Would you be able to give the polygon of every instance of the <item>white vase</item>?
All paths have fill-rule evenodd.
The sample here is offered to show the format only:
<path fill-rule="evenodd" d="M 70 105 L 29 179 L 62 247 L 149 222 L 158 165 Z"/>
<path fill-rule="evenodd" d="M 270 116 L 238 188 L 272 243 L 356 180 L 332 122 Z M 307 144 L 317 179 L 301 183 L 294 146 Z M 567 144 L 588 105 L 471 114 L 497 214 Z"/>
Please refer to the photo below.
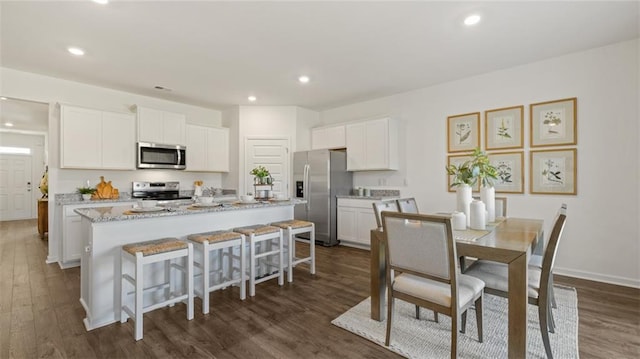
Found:
<path fill-rule="evenodd" d="M 480 196 L 481 200 L 485 205 L 486 209 L 488 213 L 488 222 L 495 222 L 495 187 L 488 187 L 482 186 L 480 192 Z"/>
<path fill-rule="evenodd" d="M 472 201 L 472 188 L 468 185 L 462 184 L 457 186 L 456 193 L 456 203 L 457 203 L 456 207 L 457 211 L 465 213 L 467 228 L 470 224 L 470 205 Z"/>
<path fill-rule="evenodd" d="M 473 200 L 471 204 L 471 211 L 470 228 L 476 230 L 485 230 L 485 204 L 481 201 Z"/>
<path fill-rule="evenodd" d="M 84 200 L 86 201 L 91 200 L 92 195 L 90 194 L 82 194 L 83 201 Z"/>

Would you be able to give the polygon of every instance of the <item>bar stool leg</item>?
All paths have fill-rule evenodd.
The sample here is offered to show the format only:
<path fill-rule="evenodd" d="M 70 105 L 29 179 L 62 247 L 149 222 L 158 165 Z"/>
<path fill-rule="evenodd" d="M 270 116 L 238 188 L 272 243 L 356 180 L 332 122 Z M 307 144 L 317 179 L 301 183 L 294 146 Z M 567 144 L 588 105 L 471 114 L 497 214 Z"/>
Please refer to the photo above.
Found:
<path fill-rule="evenodd" d="M 242 300 L 246 299 L 246 282 L 245 284 L 246 278 L 246 251 L 245 238 L 246 238 L 243 234 L 242 236 L 240 248 L 240 299 Z"/>
<path fill-rule="evenodd" d="M 315 224 L 312 224 L 311 228 L 310 239 L 310 257 L 311 255 L 310 272 L 311 274 L 315 274 L 316 272 L 315 250 Z"/>
<path fill-rule="evenodd" d="M 287 273 L 288 281 L 290 284 L 293 280 L 293 261 L 295 257 L 295 237 L 292 229 L 290 225 L 287 230 L 288 262 L 288 266 Z"/>
<path fill-rule="evenodd" d="M 135 286 L 135 333 L 134 333 L 136 341 L 142 339 L 143 335 L 143 298 L 144 294 L 143 287 L 143 281 L 144 276 L 143 271 L 143 265 L 142 252 L 136 253 Z"/>
<path fill-rule="evenodd" d="M 187 319 L 191 321 L 194 317 L 194 272 L 193 259 L 194 253 L 192 244 L 188 243 L 188 255 L 186 259 L 187 271 L 186 279 L 188 299 L 187 300 Z M 208 297 L 208 291 L 207 293 L 207 299 Z"/>
<path fill-rule="evenodd" d="M 210 309 L 209 296 L 209 289 L 210 285 L 209 282 L 210 258 L 210 254 L 208 242 L 204 242 L 203 245 L 203 256 L 201 270 L 202 268 L 202 296 L 203 314 L 208 314 Z"/>
<path fill-rule="evenodd" d="M 255 285 L 256 267 L 255 263 L 256 257 L 256 245 L 254 239 L 254 234 L 251 234 L 249 238 L 250 242 L 250 262 L 249 267 L 250 265 L 249 278 L 249 294 L 251 297 L 255 296 Z"/>
<path fill-rule="evenodd" d="M 280 286 L 284 285 L 284 280 L 283 267 L 284 261 L 283 252 L 284 248 L 283 243 L 283 233 L 282 229 L 279 229 L 279 236 L 278 241 L 279 251 L 278 255 L 279 257 L 279 261 L 278 265 L 279 269 L 278 283 Z M 291 272 L 290 270 L 290 275 L 292 275 Z"/>

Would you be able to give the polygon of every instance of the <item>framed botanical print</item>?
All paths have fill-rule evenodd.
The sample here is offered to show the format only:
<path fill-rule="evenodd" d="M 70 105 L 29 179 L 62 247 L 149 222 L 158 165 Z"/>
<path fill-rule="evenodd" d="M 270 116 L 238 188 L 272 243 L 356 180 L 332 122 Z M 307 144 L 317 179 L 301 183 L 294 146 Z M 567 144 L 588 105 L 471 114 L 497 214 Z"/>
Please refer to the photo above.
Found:
<path fill-rule="evenodd" d="M 460 154 L 462 155 L 448 155 L 447 167 L 451 165 L 459 165 L 466 161 L 470 160 L 473 158 L 469 155 Z M 453 182 L 453 175 L 447 175 L 448 178 L 447 183 L 447 188 L 449 192 L 455 192 L 457 187 L 450 187 Z M 472 191 L 477 192 L 480 190 L 479 182 L 472 186 Z"/>
<path fill-rule="evenodd" d="M 523 120 L 524 106 L 515 106 L 511 107 L 489 110 L 485 111 L 485 145 L 487 150 L 495 150 L 523 148 Z"/>
<path fill-rule="evenodd" d="M 570 98 L 566 99 L 538 103 L 530 105 L 530 125 L 531 147 L 573 145 L 577 144 L 577 98 Z"/>
<path fill-rule="evenodd" d="M 524 193 L 524 152 L 520 151 L 515 152 L 488 153 L 489 163 L 497 169 L 497 175 L 498 179 L 494 182 L 495 193 Z"/>
<path fill-rule="evenodd" d="M 530 151 L 530 164 L 531 168 L 530 175 L 530 193 L 537 194 L 577 195 L 577 149 L 559 149 L 557 150 L 546 150 Z"/>
<path fill-rule="evenodd" d="M 480 112 L 451 116 L 448 117 L 447 135 L 448 137 L 448 152 L 462 152 L 471 151 L 480 146 Z"/>

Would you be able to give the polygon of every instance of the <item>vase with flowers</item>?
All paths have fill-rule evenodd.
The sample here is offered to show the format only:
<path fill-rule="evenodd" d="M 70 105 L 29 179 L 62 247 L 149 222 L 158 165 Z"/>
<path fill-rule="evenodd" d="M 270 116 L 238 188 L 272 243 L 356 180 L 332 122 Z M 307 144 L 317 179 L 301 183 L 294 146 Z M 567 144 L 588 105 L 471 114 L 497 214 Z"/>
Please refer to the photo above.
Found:
<path fill-rule="evenodd" d="M 254 179 L 254 184 L 270 184 L 272 183 L 272 179 L 269 170 L 267 169 L 263 166 L 256 166 L 250 173 L 250 174 L 255 176 Z"/>
<path fill-rule="evenodd" d="M 470 156 L 470 159 L 457 165 L 453 164 L 446 167 L 447 173 L 453 177 L 451 186 L 456 188 L 457 210 L 465 214 L 468 226 L 470 223 L 470 205 L 472 201 L 472 188 L 479 180 L 485 192 L 485 205 L 489 214 L 489 221 L 495 220 L 495 192 L 493 186 L 493 182 L 497 177 L 497 170 L 490 162 L 486 153 L 477 147 Z M 493 217 L 490 215 L 493 211 Z M 488 211 L 490 206 L 491 212 Z M 482 190 L 481 192 L 481 200 L 482 198 Z"/>

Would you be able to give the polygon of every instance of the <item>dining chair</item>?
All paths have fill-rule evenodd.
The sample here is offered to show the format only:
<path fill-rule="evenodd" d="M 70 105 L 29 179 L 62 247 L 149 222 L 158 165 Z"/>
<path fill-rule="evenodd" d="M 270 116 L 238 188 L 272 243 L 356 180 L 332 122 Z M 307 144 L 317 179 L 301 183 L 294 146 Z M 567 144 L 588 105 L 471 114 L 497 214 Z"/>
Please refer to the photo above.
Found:
<path fill-rule="evenodd" d="M 529 266 L 528 273 L 528 303 L 538 306 L 538 313 L 540 324 L 540 328 L 547 358 L 552 359 L 553 357 L 550 345 L 549 332 L 554 332 L 552 313 L 550 302 L 551 298 L 553 269 L 558 246 L 566 221 L 566 204 L 562 204 L 554 222 L 553 228 L 544 254 L 541 268 L 534 266 Z M 469 266 L 465 274 L 481 279 L 486 283 L 485 292 L 508 298 L 508 268 L 506 264 L 483 260 L 478 260 Z"/>
<path fill-rule="evenodd" d="M 383 227 L 383 239 L 386 255 L 387 278 L 391 278 L 387 290 L 388 299 L 387 312 L 387 323 L 385 345 L 389 347 L 390 341 L 395 299 L 402 300 L 451 317 L 451 358 L 457 358 L 458 331 L 465 333 L 467 310 L 475 303 L 479 342 L 483 342 L 482 325 L 482 303 L 484 284 L 481 280 L 460 273 L 457 264 L 456 247 L 453 237 L 450 217 L 444 216 L 391 212 L 383 211 L 382 215 Z"/>
<path fill-rule="evenodd" d="M 400 212 L 405 213 L 419 213 L 416 201 L 414 197 L 409 198 L 398 199 L 397 204 Z"/>
<path fill-rule="evenodd" d="M 385 200 L 381 201 L 377 201 L 372 203 L 376 221 L 378 229 L 382 229 L 384 227 L 382 226 L 381 213 L 383 211 L 389 211 L 398 212 L 399 208 L 396 200 Z"/>

